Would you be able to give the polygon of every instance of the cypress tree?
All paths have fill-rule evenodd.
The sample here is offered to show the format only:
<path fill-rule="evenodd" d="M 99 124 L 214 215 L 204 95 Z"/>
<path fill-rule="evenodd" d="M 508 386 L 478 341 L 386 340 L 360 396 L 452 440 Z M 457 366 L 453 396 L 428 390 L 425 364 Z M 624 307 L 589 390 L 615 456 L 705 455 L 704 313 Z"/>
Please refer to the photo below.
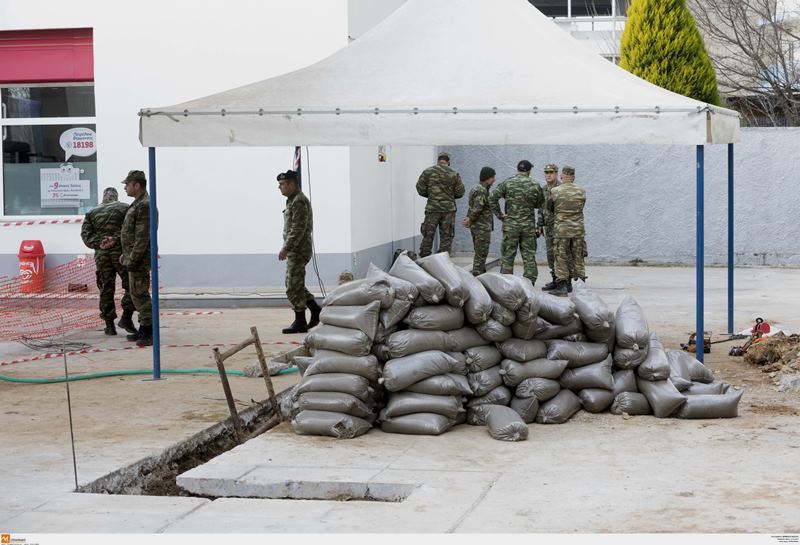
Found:
<path fill-rule="evenodd" d="M 684 0 L 633 0 L 628 11 L 628 17 L 621 41 L 621 53 L 620 66 L 639 77 L 666 89 L 700 101 L 716 105 L 721 105 L 715 72 L 694 19 Z"/>

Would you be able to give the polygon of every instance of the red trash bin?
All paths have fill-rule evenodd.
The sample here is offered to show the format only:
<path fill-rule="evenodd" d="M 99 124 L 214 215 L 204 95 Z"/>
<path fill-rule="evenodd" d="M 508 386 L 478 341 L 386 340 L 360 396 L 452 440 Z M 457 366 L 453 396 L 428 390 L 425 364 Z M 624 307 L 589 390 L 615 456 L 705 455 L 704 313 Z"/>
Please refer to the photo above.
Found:
<path fill-rule="evenodd" d="M 44 264 L 45 254 L 41 240 L 26 240 L 21 243 L 18 255 L 19 263 L 20 288 L 22 293 L 31 293 L 43 291 L 45 283 L 45 271 Z"/>

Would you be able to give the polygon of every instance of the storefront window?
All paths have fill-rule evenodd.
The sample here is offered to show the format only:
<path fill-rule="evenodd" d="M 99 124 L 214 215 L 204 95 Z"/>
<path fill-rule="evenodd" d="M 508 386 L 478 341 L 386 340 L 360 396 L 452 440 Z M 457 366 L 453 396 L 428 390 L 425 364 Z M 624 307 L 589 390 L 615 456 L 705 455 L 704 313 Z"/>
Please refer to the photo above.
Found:
<path fill-rule="evenodd" d="M 0 87 L 0 100 L 3 105 L 3 117 L 8 118 L 92 117 L 95 115 L 94 86 L 82 84 L 68 85 L 63 84 L 62 85 L 14 86 Z"/>

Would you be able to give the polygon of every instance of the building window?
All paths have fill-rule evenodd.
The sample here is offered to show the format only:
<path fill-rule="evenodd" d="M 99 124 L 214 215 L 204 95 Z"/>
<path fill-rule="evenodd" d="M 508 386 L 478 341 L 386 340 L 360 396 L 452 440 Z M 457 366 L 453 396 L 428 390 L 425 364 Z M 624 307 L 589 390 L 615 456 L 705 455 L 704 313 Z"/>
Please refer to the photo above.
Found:
<path fill-rule="evenodd" d="M 545 16 L 552 17 L 609 17 L 613 15 L 625 17 L 630 0 L 529 0 L 531 4 L 541 11 Z"/>
<path fill-rule="evenodd" d="M 19 31 L 0 32 L 0 128 L 2 132 L 2 165 L 0 179 L 3 216 L 82 215 L 97 204 L 97 149 L 91 29 Z"/>

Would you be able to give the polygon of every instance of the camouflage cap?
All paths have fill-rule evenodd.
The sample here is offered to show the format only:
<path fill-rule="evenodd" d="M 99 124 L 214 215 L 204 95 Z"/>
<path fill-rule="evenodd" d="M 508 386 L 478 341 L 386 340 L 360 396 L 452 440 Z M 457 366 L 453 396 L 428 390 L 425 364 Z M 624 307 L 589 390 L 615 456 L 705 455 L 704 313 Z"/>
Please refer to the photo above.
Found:
<path fill-rule="evenodd" d="M 444 151 L 440 151 L 437 156 L 437 160 L 440 160 L 445 159 L 448 161 L 450 161 L 450 157 L 448 152 Z"/>
<path fill-rule="evenodd" d="M 134 181 L 138 182 L 142 184 L 146 184 L 146 177 L 143 171 L 139 170 L 132 170 L 128 172 L 128 173 L 125 179 L 121 183 L 125 184 L 126 182 Z"/>
<path fill-rule="evenodd" d="M 563 166 L 561 170 L 561 173 L 567 175 L 575 175 L 575 168 L 571 166 Z"/>
<path fill-rule="evenodd" d="M 297 174 L 295 171 L 291 170 L 287 170 L 286 172 L 282 172 L 278 174 L 276 178 L 278 180 L 276 181 L 291 180 L 297 180 Z"/>
<path fill-rule="evenodd" d="M 544 167 L 543 171 L 546 172 L 556 172 L 556 174 L 559 170 L 558 166 L 555 164 L 546 164 Z"/>

